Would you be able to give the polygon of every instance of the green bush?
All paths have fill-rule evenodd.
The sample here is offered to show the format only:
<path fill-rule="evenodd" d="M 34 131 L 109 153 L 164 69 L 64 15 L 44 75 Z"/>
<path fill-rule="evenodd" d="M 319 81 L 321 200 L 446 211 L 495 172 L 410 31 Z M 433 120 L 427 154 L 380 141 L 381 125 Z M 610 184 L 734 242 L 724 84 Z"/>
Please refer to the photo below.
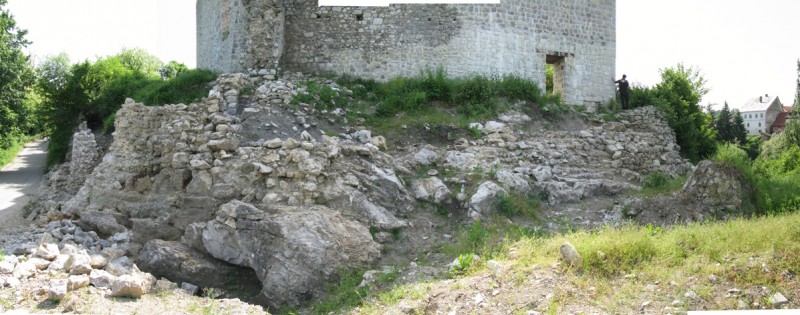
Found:
<path fill-rule="evenodd" d="M 50 59 L 43 63 L 37 71 L 39 75 L 37 87 L 43 97 L 44 110 L 43 114 L 49 127 L 48 168 L 64 160 L 72 133 L 82 120 L 86 120 L 91 129 L 102 129 L 106 132 L 113 131 L 114 115 L 128 97 L 150 105 L 184 103 L 196 101 L 209 93 L 207 83 L 216 79 L 216 73 L 206 70 L 182 70 L 179 64 L 173 63 L 168 77 L 174 75 L 171 79 L 163 80 L 159 70 L 161 63 L 158 59 L 139 49 L 124 49 L 119 54 L 102 58 L 94 63 L 87 61 L 73 65 L 67 69 L 67 61 L 65 55 Z"/>
<path fill-rule="evenodd" d="M 448 102 L 452 100 L 453 81 L 448 79 L 443 68 L 439 68 L 434 72 L 430 71 L 426 71 L 421 86 L 430 101 L 441 101 Z"/>
<path fill-rule="evenodd" d="M 459 112 L 469 117 L 473 117 L 488 114 L 495 114 L 497 109 L 496 90 L 492 81 L 482 76 L 475 76 L 458 85 L 455 92 L 454 99 L 458 107 Z"/>
<path fill-rule="evenodd" d="M 183 71 L 173 78 L 169 80 L 162 81 L 162 80 L 155 81 L 133 94 L 136 101 L 151 105 L 175 104 L 182 103 L 187 104 L 198 101 L 203 97 L 207 96 L 210 88 L 209 83 L 217 78 L 217 73 L 210 70 L 202 69 L 194 69 Z"/>
<path fill-rule="evenodd" d="M 523 216 L 534 219 L 538 218 L 541 201 L 536 195 L 528 195 L 516 193 L 512 193 L 508 195 L 498 198 L 497 208 L 499 212 L 507 216 Z"/>
<path fill-rule="evenodd" d="M 670 180 L 669 176 L 661 172 L 655 172 L 648 175 L 642 179 L 642 188 L 650 188 L 648 189 L 659 188 L 665 186 Z"/>

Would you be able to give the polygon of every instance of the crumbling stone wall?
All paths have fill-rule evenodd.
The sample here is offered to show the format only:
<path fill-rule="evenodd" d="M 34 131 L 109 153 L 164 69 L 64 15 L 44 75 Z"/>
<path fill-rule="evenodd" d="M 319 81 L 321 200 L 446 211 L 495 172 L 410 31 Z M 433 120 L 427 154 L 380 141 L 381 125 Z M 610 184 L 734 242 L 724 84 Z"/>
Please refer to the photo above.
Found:
<path fill-rule="evenodd" d="M 386 7 L 317 7 L 317 0 L 199 0 L 197 4 L 198 66 L 228 72 L 240 71 L 249 68 L 281 68 L 294 71 L 331 72 L 385 80 L 397 76 L 418 75 L 420 71 L 442 67 L 451 75 L 462 76 L 473 74 L 516 74 L 536 81 L 544 88 L 546 62 L 557 60 L 558 83 L 567 104 L 593 104 L 606 101 L 614 95 L 613 77 L 615 64 L 615 0 L 548 1 L 504 0 L 500 4 L 460 5 L 409 4 Z"/>

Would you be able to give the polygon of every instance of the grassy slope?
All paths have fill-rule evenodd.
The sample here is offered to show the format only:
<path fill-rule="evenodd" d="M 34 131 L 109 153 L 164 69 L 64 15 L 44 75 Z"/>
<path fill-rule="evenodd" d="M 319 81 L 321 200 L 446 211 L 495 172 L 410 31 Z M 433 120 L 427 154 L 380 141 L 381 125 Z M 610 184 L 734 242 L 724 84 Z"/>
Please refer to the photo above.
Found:
<path fill-rule="evenodd" d="M 768 297 L 775 292 L 780 292 L 788 298 L 792 307 L 800 306 L 800 284 L 795 277 L 800 270 L 800 212 L 748 220 L 740 219 L 724 222 L 678 226 L 663 230 L 651 227 L 625 226 L 597 231 L 582 231 L 540 238 L 527 238 L 505 245 L 494 257 L 506 270 L 501 277 L 492 277 L 484 261 L 473 265 L 468 275 L 458 279 L 422 284 L 411 284 L 369 297 L 357 312 L 364 314 L 381 313 L 399 302 L 417 301 L 416 310 L 420 312 L 448 294 L 430 298 L 436 291 L 464 291 L 468 298 L 463 302 L 469 310 L 470 289 L 488 281 L 503 289 L 504 294 L 498 295 L 496 308 L 513 313 L 535 310 L 556 313 L 591 309 L 614 313 L 638 312 L 646 300 L 649 307 L 658 312 L 669 306 L 678 311 L 705 309 L 737 309 L 744 302 L 750 307 L 770 307 Z M 556 265 L 560 245 L 567 241 L 574 245 L 584 259 L 586 273 L 577 273 Z M 546 288 L 552 297 L 546 299 L 524 292 L 538 290 L 530 278 L 542 276 L 543 271 L 564 284 Z M 696 292 L 697 298 L 686 298 L 687 291 Z M 731 295 L 728 290 L 737 288 L 743 292 Z M 672 303 L 681 300 L 677 306 Z"/>
<path fill-rule="evenodd" d="M 27 142 L 33 138 L 28 137 L 24 137 L 20 139 L 7 149 L 0 149 L 0 170 L 8 164 L 12 162 L 19 152 L 21 152 Z"/>

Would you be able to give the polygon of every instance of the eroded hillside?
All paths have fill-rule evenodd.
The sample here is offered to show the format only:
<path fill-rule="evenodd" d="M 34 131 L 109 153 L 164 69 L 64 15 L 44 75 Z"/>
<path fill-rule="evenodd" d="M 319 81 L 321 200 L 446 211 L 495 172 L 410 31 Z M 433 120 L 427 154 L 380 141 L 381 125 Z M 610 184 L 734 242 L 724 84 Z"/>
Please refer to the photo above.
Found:
<path fill-rule="evenodd" d="M 466 128 L 446 124 L 404 126 L 385 135 L 375 134 L 345 108 L 324 109 L 292 99 L 308 92 L 308 81 L 326 85 L 344 101 L 354 92 L 327 80 L 292 73 L 275 80 L 273 72 L 221 75 L 206 98 L 197 103 L 149 107 L 129 99 L 117 114 L 113 143 L 103 155 L 90 131 L 80 131 L 74 136 L 71 160 L 50 173 L 41 189 L 40 202 L 29 215 L 43 226 L 21 238 L 8 238 L 3 246 L 6 253 L 46 260 L 95 258 L 106 260 L 77 272 L 68 266 L 41 265 L 74 274 L 87 274 L 99 294 L 122 295 L 114 286 L 123 277 L 134 278 L 140 292 L 159 291 L 156 277 L 213 290 L 212 297 L 236 297 L 277 310 L 295 309 L 311 313 L 316 302 L 332 295 L 330 285 L 350 277 L 350 272 L 384 267 L 363 275 L 365 286 L 409 283 L 451 276 L 450 262 L 458 256 L 501 246 L 515 237 L 620 224 L 629 216 L 645 224 L 668 225 L 736 213 L 744 202 L 719 191 L 692 187 L 718 183 L 721 172 L 707 167 L 674 197 L 703 195 L 703 207 L 688 209 L 661 209 L 676 201 L 658 199 L 652 207 L 630 196 L 641 189 L 642 179 L 655 172 L 674 179 L 691 174 L 695 168 L 680 156 L 672 132 L 657 109 L 647 107 L 604 116 L 573 110 L 555 115 L 527 114 L 520 105 L 512 105 L 491 120 L 475 121 Z M 445 311 L 435 303 L 452 304 L 463 298 L 448 293 L 437 302 L 408 307 L 412 311 Z M 549 284 L 565 281 L 562 267 L 553 264 L 542 271 Z M 530 301 L 550 300 L 559 289 L 544 286 L 531 293 Z M 491 314 L 485 292 L 468 298 Z M 105 285 L 94 280 L 111 265 L 124 265 L 111 273 Z M 508 311 L 549 309 L 550 303 L 504 310 Z M 437 283 L 430 300 L 442 295 L 435 291 L 462 281 Z M 568 292 L 587 289 L 575 284 Z M 64 252 L 64 243 L 78 248 Z M 495 297 L 494 290 L 480 289 Z M 492 281 L 474 280 L 482 285 Z"/>

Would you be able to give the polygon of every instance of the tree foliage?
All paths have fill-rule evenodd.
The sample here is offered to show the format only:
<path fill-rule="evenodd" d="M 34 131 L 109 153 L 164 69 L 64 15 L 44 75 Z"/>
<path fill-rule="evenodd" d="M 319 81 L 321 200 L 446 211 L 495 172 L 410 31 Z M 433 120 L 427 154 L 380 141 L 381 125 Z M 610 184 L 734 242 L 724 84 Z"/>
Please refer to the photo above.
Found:
<path fill-rule="evenodd" d="M 731 111 L 727 102 L 726 101 L 723 107 L 713 120 L 713 125 L 716 132 L 716 140 L 722 142 L 728 142 L 743 146 L 746 144 L 746 131 L 741 114 L 737 111 Z"/>
<path fill-rule="evenodd" d="M 71 136 L 80 122 L 86 120 L 90 129 L 112 131 L 115 114 L 128 97 L 153 105 L 182 102 L 187 103 L 206 95 L 208 91 L 206 83 L 215 79 L 217 74 L 204 70 L 188 70 L 185 65 L 173 61 L 169 64 L 163 65 L 160 60 L 141 49 L 123 49 L 119 54 L 101 58 L 94 62 L 85 61 L 69 66 L 69 59 L 65 54 L 49 57 L 37 66 L 37 90 L 43 98 L 44 116 L 49 127 L 48 166 L 62 162 L 65 158 Z"/>
<path fill-rule="evenodd" d="M 634 86 L 631 91 L 630 104 L 632 108 L 650 105 L 654 105 L 665 113 L 669 125 L 676 135 L 676 141 L 679 145 L 683 156 L 695 162 L 710 155 L 714 152 L 716 144 L 710 114 L 704 113 L 699 104 L 701 99 L 708 91 L 705 78 L 700 74 L 699 70 L 692 67 L 686 67 L 681 63 L 674 67 L 661 69 L 661 82 L 652 88 L 640 86 Z"/>
<path fill-rule="evenodd" d="M 32 69 L 29 64 L 29 58 L 22 51 L 30 42 L 25 39 L 26 31 L 17 27 L 14 17 L 4 8 L 7 0 L 0 0 L 0 150 L 8 148 L 21 136 L 35 129 L 35 109 L 32 102 L 28 102 L 27 94 L 34 78 Z"/>
<path fill-rule="evenodd" d="M 796 94 L 794 104 L 794 106 L 800 106 L 800 59 L 798 59 L 797 64 L 797 75 L 796 90 Z"/>
<path fill-rule="evenodd" d="M 166 80 L 174 78 L 183 72 L 189 70 L 187 66 L 183 64 L 173 60 L 159 68 L 158 72 L 159 72 L 163 80 Z"/>
<path fill-rule="evenodd" d="M 143 49 L 139 48 L 123 48 L 121 52 L 110 58 L 117 58 L 120 63 L 127 69 L 134 72 L 141 73 L 149 75 L 153 74 L 157 74 L 159 70 L 162 66 L 163 62 Z"/>

